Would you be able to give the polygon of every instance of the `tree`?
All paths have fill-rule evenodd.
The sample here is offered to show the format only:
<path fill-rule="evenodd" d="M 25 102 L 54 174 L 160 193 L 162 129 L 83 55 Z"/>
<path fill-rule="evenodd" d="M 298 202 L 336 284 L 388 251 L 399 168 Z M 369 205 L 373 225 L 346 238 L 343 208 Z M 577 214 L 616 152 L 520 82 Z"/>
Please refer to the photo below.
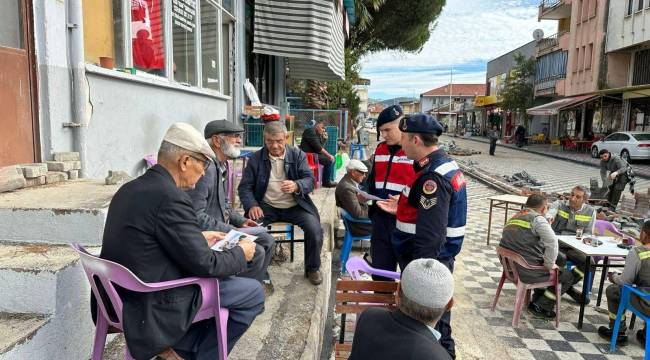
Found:
<path fill-rule="evenodd" d="M 504 87 L 501 92 L 501 100 L 500 107 L 505 110 L 510 111 L 516 114 L 525 114 L 526 109 L 532 107 L 534 103 L 534 95 L 533 80 L 535 73 L 535 58 L 528 58 L 518 53 L 513 56 L 516 64 L 508 75 Z M 528 122 L 529 118 L 526 114 L 524 118 L 525 123 L 525 127 L 528 127 Z"/>

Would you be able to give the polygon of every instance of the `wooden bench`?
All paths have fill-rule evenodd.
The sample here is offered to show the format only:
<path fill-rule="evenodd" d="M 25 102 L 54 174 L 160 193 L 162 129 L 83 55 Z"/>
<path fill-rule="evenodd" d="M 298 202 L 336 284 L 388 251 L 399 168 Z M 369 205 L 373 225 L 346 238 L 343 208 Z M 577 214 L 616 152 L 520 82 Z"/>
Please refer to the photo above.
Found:
<path fill-rule="evenodd" d="M 397 293 L 399 282 L 371 281 L 347 280 L 338 280 L 336 285 L 335 308 L 335 312 L 341 315 L 341 326 L 339 338 L 339 342 L 335 345 L 335 358 L 338 360 L 348 359 L 352 346 L 351 342 L 345 342 L 346 322 L 346 314 L 354 314 L 357 316 L 366 309 L 372 307 L 386 307 L 392 309 L 397 309 Z"/>

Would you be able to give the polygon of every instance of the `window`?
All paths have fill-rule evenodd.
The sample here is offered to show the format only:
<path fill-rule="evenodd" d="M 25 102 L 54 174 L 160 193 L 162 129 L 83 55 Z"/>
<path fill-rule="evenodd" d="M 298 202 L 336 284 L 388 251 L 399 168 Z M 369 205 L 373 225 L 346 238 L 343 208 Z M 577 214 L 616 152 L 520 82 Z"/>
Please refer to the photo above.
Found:
<path fill-rule="evenodd" d="M 636 51 L 634 55 L 634 64 L 632 80 L 632 85 L 641 85 L 650 84 L 650 49 L 646 49 L 644 50 Z"/>
<path fill-rule="evenodd" d="M 101 58 L 108 57 L 112 59 L 113 67 L 142 76 L 154 76 L 185 85 L 207 88 L 227 94 L 230 94 L 230 66 L 234 25 L 236 20 L 232 15 L 236 0 L 83 0 L 84 22 L 84 42 L 86 61 L 92 63 L 99 63 Z"/>
<path fill-rule="evenodd" d="M 583 22 L 588 20 L 589 14 L 589 6 L 590 0 L 583 0 L 585 1 L 581 1 L 582 9 L 581 8 L 581 13 L 582 17 L 581 18 Z M 597 0 L 591 0 L 591 2 L 595 2 Z"/>
<path fill-rule="evenodd" d="M 627 10 L 626 14 L 629 15 L 631 15 L 633 11 L 634 1 L 635 0 L 628 0 L 627 5 Z"/>
<path fill-rule="evenodd" d="M 2 4 L 3 9 L 0 12 L 0 46 L 21 49 L 24 47 L 22 22 L 23 14 L 21 5 L 22 1 L 18 0 L 9 0 Z"/>
<path fill-rule="evenodd" d="M 574 58 L 573 68 L 573 72 L 577 72 L 579 69 L 579 65 L 582 61 L 582 58 L 580 54 L 580 49 L 579 47 L 575 49 Z"/>
<path fill-rule="evenodd" d="M 638 0 L 637 9 L 637 11 L 639 11 L 643 10 L 644 6 L 644 0 Z"/>
<path fill-rule="evenodd" d="M 585 56 L 585 69 L 591 69 L 591 65 L 593 56 L 593 43 L 591 43 L 587 46 Z"/>
<path fill-rule="evenodd" d="M 598 1 L 596 0 L 591 0 L 589 4 L 589 16 L 590 18 L 596 16 L 597 6 Z"/>
<path fill-rule="evenodd" d="M 246 76 L 253 85 L 257 91 L 259 99 L 263 103 L 271 104 L 275 102 L 275 90 L 274 86 L 276 79 L 276 74 L 275 70 L 276 62 L 276 57 L 263 54 L 253 53 L 254 13 L 254 2 L 251 0 L 247 0 L 245 6 L 245 14 L 246 18 L 245 22 L 246 36 Z"/>

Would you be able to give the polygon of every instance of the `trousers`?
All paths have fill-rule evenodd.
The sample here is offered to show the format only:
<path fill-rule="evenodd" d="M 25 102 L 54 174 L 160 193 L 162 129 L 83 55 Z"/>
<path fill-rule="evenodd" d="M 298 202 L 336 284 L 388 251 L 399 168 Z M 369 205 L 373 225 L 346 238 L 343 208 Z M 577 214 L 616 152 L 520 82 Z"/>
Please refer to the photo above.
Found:
<path fill-rule="evenodd" d="M 615 284 L 610 284 L 606 290 L 606 295 L 608 306 L 610 329 L 613 329 L 621 298 L 621 294 L 622 286 Z M 631 294 L 630 299 L 630 304 L 636 309 L 646 315 L 650 315 L 650 304 L 640 298 L 635 294 Z M 627 328 L 625 312 L 624 311 L 621 321 L 619 332 L 625 332 Z"/>
<path fill-rule="evenodd" d="M 391 238 L 396 226 L 396 217 L 377 208 L 370 215 L 372 223 L 371 244 L 371 250 L 372 264 L 374 268 L 391 271 L 396 271 L 397 267 L 397 255 L 391 242 Z M 374 275 L 371 277 L 376 281 L 394 281 L 384 277 Z"/>

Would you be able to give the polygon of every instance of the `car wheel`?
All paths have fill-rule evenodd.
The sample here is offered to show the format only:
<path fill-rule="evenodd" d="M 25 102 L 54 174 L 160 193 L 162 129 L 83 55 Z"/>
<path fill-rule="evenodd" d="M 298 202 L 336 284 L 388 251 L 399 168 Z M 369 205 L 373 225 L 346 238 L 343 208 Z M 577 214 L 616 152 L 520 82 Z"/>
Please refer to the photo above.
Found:
<path fill-rule="evenodd" d="M 621 158 L 628 162 L 629 164 L 630 160 L 631 162 L 629 152 L 626 150 L 622 150 L 620 154 Z"/>
<path fill-rule="evenodd" d="M 598 150 L 597 146 L 593 146 L 591 150 L 591 156 L 594 158 L 598 158 L 598 154 L 599 150 Z"/>

